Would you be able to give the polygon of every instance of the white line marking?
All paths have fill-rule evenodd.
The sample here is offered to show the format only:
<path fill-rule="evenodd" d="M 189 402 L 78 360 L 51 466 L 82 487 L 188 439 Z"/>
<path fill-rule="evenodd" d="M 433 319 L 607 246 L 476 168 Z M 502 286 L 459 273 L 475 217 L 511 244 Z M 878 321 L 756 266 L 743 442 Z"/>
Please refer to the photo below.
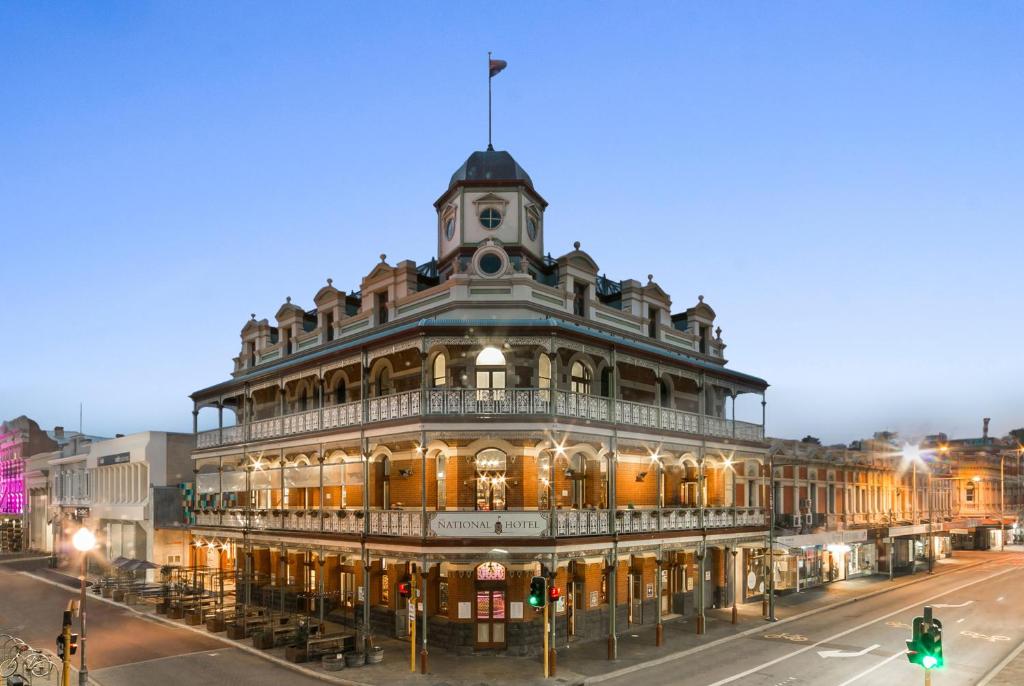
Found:
<path fill-rule="evenodd" d="M 925 599 L 920 600 L 882 616 L 873 619 L 802 648 L 721 680 L 715 682 L 709 686 L 722 686 L 737 680 L 815 648 L 821 645 L 837 639 L 905 611 L 927 605 L 929 601 L 951 594 L 963 589 L 992 579 L 1006 573 L 1010 570 L 1005 570 L 986 577 L 964 584 Z"/>
<path fill-rule="evenodd" d="M 897 658 L 905 656 L 905 652 L 898 652 L 866 670 L 839 685 L 840 686 L 848 686 L 857 680 Z"/>
<path fill-rule="evenodd" d="M 832 650 L 818 651 L 819 656 L 826 659 L 836 657 L 861 657 L 879 647 L 879 644 L 873 644 L 873 645 L 860 651 L 854 652 L 846 652 L 838 650 Z"/>
<path fill-rule="evenodd" d="M 938 604 L 931 606 L 934 608 L 960 608 L 972 604 L 975 600 L 969 600 L 959 604 Z M 1000 598 L 996 600 L 1002 600 Z"/>

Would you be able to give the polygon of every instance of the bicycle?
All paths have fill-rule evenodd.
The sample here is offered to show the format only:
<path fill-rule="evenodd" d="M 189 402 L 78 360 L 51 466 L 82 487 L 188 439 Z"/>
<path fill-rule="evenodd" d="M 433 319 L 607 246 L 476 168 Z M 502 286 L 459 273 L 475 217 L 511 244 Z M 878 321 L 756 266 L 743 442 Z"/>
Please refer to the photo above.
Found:
<path fill-rule="evenodd" d="M 6 678 L 14 674 L 17 670 L 22 653 L 30 650 L 29 646 L 19 639 L 15 639 L 15 644 L 14 652 L 11 656 L 4 659 L 0 664 L 0 677 Z"/>
<path fill-rule="evenodd" d="M 28 657 L 23 660 L 23 667 L 35 677 L 49 677 L 56 666 L 49 656 L 42 651 L 33 649 Z"/>

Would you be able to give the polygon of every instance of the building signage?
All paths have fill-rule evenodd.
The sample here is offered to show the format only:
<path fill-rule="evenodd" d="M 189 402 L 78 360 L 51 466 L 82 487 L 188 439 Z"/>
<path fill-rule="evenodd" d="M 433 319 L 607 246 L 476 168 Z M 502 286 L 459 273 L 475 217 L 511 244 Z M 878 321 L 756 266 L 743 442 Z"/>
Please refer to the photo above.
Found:
<path fill-rule="evenodd" d="M 922 534 L 928 533 L 928 524 L 918 524 L 916 525 L 911 525 L 891 527 L 889 529 L 889 536 L 894 537 Z"/>
<path fill-rule="evenodd" d="M 119 453 L 121 454 L 110 455 L 99 457 L 97 461 L 98 466 L 107 466 L 128 463 L 130 462 L 130 453 Z"/>
<path fill-rule="evenodd" d="M 967 529 L 954 528 L 950 530 L 950 534 L 959 535 L 969 535 L 970 531 Z"/>
<path fill-rule="evenodd" d="M 534 537 L 545 536 L 548 532 L 548 520 L 545 514 L 538 512 L 465 512 L 436 512 L 430 522 L 430 531 L 433 536 L 441 537 L 470 538 Z"/>

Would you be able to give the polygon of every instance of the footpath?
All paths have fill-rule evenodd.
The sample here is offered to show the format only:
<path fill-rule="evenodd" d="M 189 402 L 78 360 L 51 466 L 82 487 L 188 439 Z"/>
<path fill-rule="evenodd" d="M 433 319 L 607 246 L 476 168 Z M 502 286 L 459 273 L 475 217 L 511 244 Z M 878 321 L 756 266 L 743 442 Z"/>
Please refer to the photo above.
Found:
<path fill-rule="evenodd" d="M 618 638 L 618 660 L 608 661 L 606 640 L 564 644 L 564 637 L 559 637 L 556 677 L 543 680 L 540 658 L 496 655 L 470 656 L 450 654 L 440 646 L 430 651 L 428 675 L 410 672 L 409 642 L 385 638 L 374 641 L 384 649 L 384 662 L 330 673 L 317 664 L 295 664 L 284 660 L 284 648 L 257 650 L 247 641 L 235 641 L 157 614 L 148 606 L 126 608 L 151 619 L 217 638 L 226 644 L 259 656 L 283 667 L 329 683 L 363 686 L 508 686 L 514 684 L 597 684 L 678 656 L 702 651 L 748 634 L 764 631 L 765 621 L 761 614 L 761 602 L 738 606 L 738 623 L 731 623 L 731 609 L 710 610 L 706 614 L 705 635 L 696 634 L 694 617 L 665 619 L 663 646 L 657 648 L 654 624 L 624 627 Z M 776 602 L 777 625 L 946 574 L 982 564 L 989 560 L 983 555 L 959 550 L 955 558 L 938 561 L 933 576 L 922 572 L 890 580 L 884 576 L 863 577 L 779 597 Z M 34 575 L 50 583 L 62 585 L 78 581 L 53 570 L 38 570 Z M 991 680 L 988 686 L 1024 683 L 1019 677 L 1008 681 Z M 90 594 L 90 601 L 114 603 Z M 1019 668 L 1024 670 L 1024 654 L 1020 654 Z M 100 686 L 103 675 L 92 675 Z"/>

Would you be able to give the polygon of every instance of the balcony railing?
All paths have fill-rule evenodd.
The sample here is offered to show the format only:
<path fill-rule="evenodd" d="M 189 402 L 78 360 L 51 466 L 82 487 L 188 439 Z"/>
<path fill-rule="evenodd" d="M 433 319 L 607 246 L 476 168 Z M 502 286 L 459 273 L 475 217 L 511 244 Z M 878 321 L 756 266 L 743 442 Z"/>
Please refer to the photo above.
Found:
<path fill-rule="evenodd" d="M 216 510 L 196 513 L 196 525 L 200 526 L 265 531 L 324 532 L 341 534 L 420 538 L 435 536 L 431 529 L 424 527 L 423 512 L 419 510 L 390 510 L 372 509 L 367 513 L 362 510 L 246 510 L 233 508 L 225 511 Z M 619 509 L 614 518 L 614 531 L 621 534 L 700 530 L 702 522 L 701 510 L 697 508 L 653 508 L 649 509 Z M 608 510 L 555 510 L 554 535 L 559 538 L 610 535 L 613 531 Z M 703 527 L 709 529 L 765 527 L 767 520 L 764 509 L 744 507 L 708 507 L 703 509 Z M 517 511 L 473 512 L 479 520 L 497 520 Z M 428 521 L 439 515 L 431 510 L 427 515 Z M 544 524 L 544 536 L 550 536 L 549 526 Z"/>
<path fill-rule="evenodd" d="M 195 440 L 198 449 L 249 441 L 258 441 L 331 429 L 358 426 L 365 419 L 367 423 L 442 416 L 555 416 L 589 421 L 608 422 L 629 426 L 749 440 L 763 440 L 763 429 L 760 425 L 636 402 L 559 390 L 541 389 L 480 389 L 434 388 L 426 391 L 416 390 L 269 418 L 253 420 L 246 425 L 247 431 L 237 426 L 200 432 Z"/>

